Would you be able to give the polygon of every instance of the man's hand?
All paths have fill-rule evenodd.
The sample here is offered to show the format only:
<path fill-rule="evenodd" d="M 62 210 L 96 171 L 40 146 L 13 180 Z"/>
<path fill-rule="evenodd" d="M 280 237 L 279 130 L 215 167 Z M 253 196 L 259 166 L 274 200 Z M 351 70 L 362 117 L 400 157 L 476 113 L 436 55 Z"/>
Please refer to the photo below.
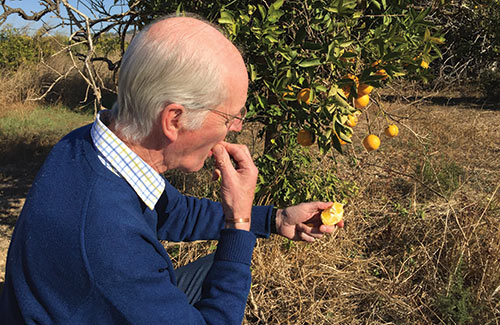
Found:
<path fill-rule="evenodd" d="M 322 210 L 332 207 L 333 202 L 310 202 L 308 203 L 302 203 L 295 206 L 288 207 L 282 210 L 278 209 L 276 216 L 276 227 L 277 233 L 291 240 L 302 240 L 311 242 L 318 238 L 322 237 L 324 233 L 332 233 L 337 228 L 343 228 L 343 220 L 334 226 L 327 226 L 322 224 L 320 215 Z"/>
<path fill-rule="evenodd" d="M 226 227 L 246 230 L 250 230 L 251 218 L 251 214 L 258 172 L 247 146 L 222 142 L 212 149 L 216 163 L 216 167 L 221 176 L 221 192 L 222 205 L 226 220 Z M 236 166 L 233 166 L 231 159 L 232 158 Z M 245 222 L 241 221 L 248 220 Z"/>

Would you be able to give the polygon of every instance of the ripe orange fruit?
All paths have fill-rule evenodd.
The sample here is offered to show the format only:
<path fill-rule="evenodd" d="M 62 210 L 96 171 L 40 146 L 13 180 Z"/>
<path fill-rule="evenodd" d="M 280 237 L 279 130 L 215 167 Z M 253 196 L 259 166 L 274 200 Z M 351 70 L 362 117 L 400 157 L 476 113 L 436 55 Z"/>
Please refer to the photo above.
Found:
<path fill-rule="evenodd" d="M 358 121 L 358 117 L 354 115 L 350 115 L 349 114 L 348 119 L 345 124 L 349 126 L 350 127 L 354 127 L 356 126 Z"/>
<path fill-rule="evenodd" d="M 428 69 L 429 67 L 429 63 L 424 60 L 422 60 L 420 64 L 421 67 L 425 69 Z"/>
<path fill-rule="evenodd" d="M 362 83 L 364 84 L 360 84 L 358 88 L 358 96 L 367 95 L 371 93 L 371 92 L 374 88 L 373 86 L 366 84 Z"/>
<path fill-rule="evenodd" d="M 354 104 L 355 102 L 355 107 L 359 109 L 362 108 L 366 107 L 369 103 L 370 98 L 369 95 L 362 95 L 355 99 Z"/>
<path fill-rule="evenodd" d="M 375 150 L 379 148 L 381 142 L 378 136 L 371 134 L 367 136 L 366 136 L 363 141 L 363 145 L 366 149 L 368 152 Z"/>
<path fill-rule="evenodd" d="M 388 125 L 384 131 L 385 135 L 389 137 L 394 137 L 398 135 L 399 131 L 397 126 L 393 124 L 389 125 Z"/>
<path fill-rule="evenodd" d="M 299 103 L 303 102 L 307 104 L 311 103 L 310 102 L 310 98 L 311 90 L 310 88 L 303 88 L 305 89 L 301 89 L 297 95 L 297 99 L 299 102 Z"/>
<path fill-rule="evenodd" d="M 298 143 L 303 146 L 310 146 L 314 143 L 314 139 L 312 134 L 308 130 L 302 129 L 297 133 L 297 143 Z"/>
<path fill-rule="evenodd" d="M 378 70 L 375 74 L 381 76 L 382 76 L 381 80 L 384 80 L 388 78 L 388 75 L 386 71 L 384 70 L 386 69 L 382 69 Z"/>
<path fill-rule="evenodd" d="M 322 223 L 329 226 L 334 225 L 341 221 L 344 213 L 343 204 L 336 202 L 328 209 L 326 209 L 322 211 L 321 216 Z"/>

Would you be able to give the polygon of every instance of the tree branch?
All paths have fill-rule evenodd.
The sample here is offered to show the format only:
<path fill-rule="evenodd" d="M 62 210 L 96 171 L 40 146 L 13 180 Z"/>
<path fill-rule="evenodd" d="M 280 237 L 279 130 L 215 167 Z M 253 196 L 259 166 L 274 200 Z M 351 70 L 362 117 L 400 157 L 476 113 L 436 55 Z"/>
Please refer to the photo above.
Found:
<path fill-rule="evenodd" d="M 1 0 L 0 2 L 3 12 L 0 16 L 0 25 L 2 25 L 10 15 L 14 14 L 18 15 L 25 20 L 38 21 L 44 16 L 49 13 L 53 12 L 59 15 L 60 0 L 44 0 L 39 3 L 46 8 L 40 11 L 36 12 L 32 12 L 31 15 L 26 13 L 23 9 L 19 8 L 13 8 L 7 5 L 5 0 Z"/>

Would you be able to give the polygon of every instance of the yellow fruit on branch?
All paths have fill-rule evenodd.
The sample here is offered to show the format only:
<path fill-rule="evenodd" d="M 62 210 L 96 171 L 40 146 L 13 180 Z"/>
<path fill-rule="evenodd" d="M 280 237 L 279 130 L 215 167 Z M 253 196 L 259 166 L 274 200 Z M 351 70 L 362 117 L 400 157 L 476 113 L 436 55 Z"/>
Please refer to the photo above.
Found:
<path fill-rule="evenodd" d="M 379 148 L 381 142 L 378 136 L 371 134 L 367 136 L 366 136 L 363 141 L 363 145 L 368 152 L 375 150 Z"/>
<path fill-rule="evenodd" d="M 362 95 L 355 99 L 354 103 L 356 108 L 360 109 L 366 107 L 369 103 L 370 99 L 369 95 Z"/>
<path fill-rule="evenodd" d="M 358 121 L 358 117 L 354 115 L 349 115 L 347 120 L 345 124 L 350 127 L 354 127 L 356 126 Z"/>
<path fill-rule="evenodd" d="M 398 135 L 399 131 L 398 127 L 396 125 L 392 124 L 386 127 L 384 131 L 385 135 L 389 137 L 394 137 Z"/>
<path fill-rule="evenodd" d="M 322 223 L 329 226 L 334 225 L 338 223 L 342 220 L 344 212 L 343 204 L 336 202 L 328 209 L 326 209 L 322 211 L 321 216 Z"/>
<path fill-rule="evenodd" d="M 355 86 L 356 88 L 357 89 L 359 85 L 359 78 L 354 75 L 349 73 L 349 74 L 346 75 L 340 78 L 344 80 L 343 82 L 342 80 L 341 84 L 343 84 L 342 88 L 342 91 L 346 98 L 350 98 L 349 97 L 351 93 L 352 86 Z M 353 80 L 352 81 L 345 81 L 347 79 Z"/>
<path fill-rule="evenodd" d="M 298 143 L 303 146 L 311 146 L 314 142 L 314 138 L 310 131 L 303 129 L 301 129 L 297 134 L 297 143 Z"/>
<path fill-rule="evenodd" d="M 300 103 L 305 102 L 303 103 L 309 104 L 311 100 L 310 98 L 311 93 L 311 89 L 309 88 L 303 88 L 305 89 L 301 89 L 297 95 L 297 99 L 299 102 Z"/>
<path fill-rule="evenodd" d="M 384 80 L 388 78 L 388 75 L 385 69 L 382 69 L 378 70 L 375 74 L 380 76 L 382 77 L 381 80 Z"/>
<path fill-rule="evenodd" d="M 358 96 L 367 95 L 371 93 L 371 92 L 374 88 L 373 86 L 366 84 L 362 83 L 364 84 L 360 84 L 358 88 Z"/>

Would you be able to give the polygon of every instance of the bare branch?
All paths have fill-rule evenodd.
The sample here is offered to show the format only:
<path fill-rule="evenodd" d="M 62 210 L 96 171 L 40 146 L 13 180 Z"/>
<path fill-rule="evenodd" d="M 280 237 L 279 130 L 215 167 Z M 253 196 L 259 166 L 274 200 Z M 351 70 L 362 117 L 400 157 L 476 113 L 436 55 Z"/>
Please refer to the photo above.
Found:
<path fill-rule="evenodd" d="M 31 12 L 31 15 L 27 13 L 21 8 L 13 8 L 7 5 L 5 0 L 1 0 L 0 2 L 3 12 L 0 16 L 0 25 L 2 25 L 10 15 L 15 14 L 19 15 L 21 17 L 25 20 L 38 21 L 47 14 L 52 12 L 59 14 L 60 0 L 46 0 L 40 1 L 40 4 L 45 7 L 45 8 L 40 11 L 36 12 Z"/>
<path fill-rule="evenodd" d="M 113 79 L 116 80 L 116 76 L 126 44 L 128 30 L 135 26 L 138 14 L 135 10 L 142 1 L 138 0 L 128 2 L 124 0 L 116 1 L 109 4 L 104 0 L 79 0 L 76 4 L 67 0 L 39 0 L 43 9 L 38 12 L 27 13 L 20 8 L 11 8 L 6 4 L 7 0 L 0 0 L 0 5 L 4 12 L 0 16 L 0 25 L 10 14 L 17 14 L 26 20 L 39 20 L 50 12 L 60 20 L 56 27 L 70 26 L 70 33 L 67 44 L 60 44 L 61 49 L 54 56 L 67 51 L 73 64 L 64 72 L 55 71 L 57 77 L 41 96 L 27 100 L 40 100 L 46 97 L 56 84 L 68 76 L 71 71 L 77 71 L 87 85 L 87 95 L 94 95 L 94 102 L 95 112 L 101 109 L 102 91 L 113 91 L 107 87 L 103 77 L 95 66 L 96 62 L 105 62 L 109 70 L 113 72 Z M 116 36 L 119 41 L 121 53 L 117 59 L 108 57 L 104 54 L 96 52 L 96 42 L 112 32 L 116 32 Z M 54 28 L 48 26 L 47 33 Z"/>

